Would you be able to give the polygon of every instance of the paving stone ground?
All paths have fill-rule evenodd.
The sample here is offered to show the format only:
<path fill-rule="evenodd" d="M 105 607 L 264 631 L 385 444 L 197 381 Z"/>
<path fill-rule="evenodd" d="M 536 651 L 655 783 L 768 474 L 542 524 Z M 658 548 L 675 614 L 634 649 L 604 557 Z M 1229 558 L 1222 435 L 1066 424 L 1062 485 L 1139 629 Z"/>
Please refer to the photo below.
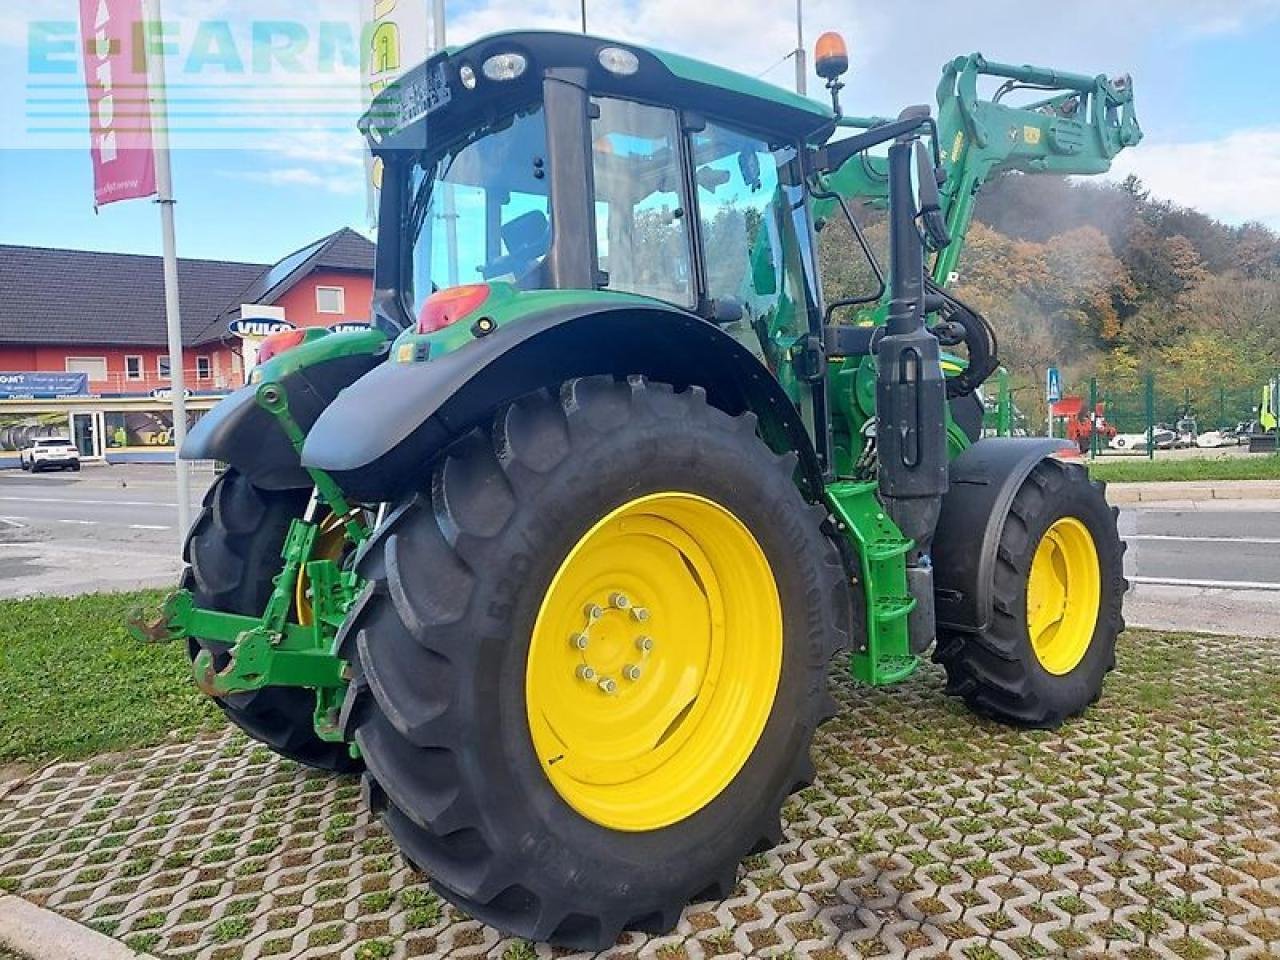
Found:
<path fill-rule="evenodd" d="M 1269 641 L 1133 632 L 1122 638 L 1119 666 L 1100 705 L 1058 732 L 1014 731 L 977 719 L 943 695 L 941 674 L 931 666 L 902 686 L 871 691 L 837 678 L 843 713 L 818 736 L 818 782 L 788 802 L 784 844 L 745 863 L 733 899 L 689 906 L 676 932 L 659 938 L 628 934 L 608 955 L 619 958 L 796 957 L 1133 958 L 1280 957 L 1280 647 Z M 259 958 L 549 957 L 563 953 L 509 939 L 445 906 L 399 859 L 387 834 L 362 811 L 358 781 L 310 773 L 230 733 L 52 768 L 0 801 L 0 886 L 159 956 L 243 960 Z"/>

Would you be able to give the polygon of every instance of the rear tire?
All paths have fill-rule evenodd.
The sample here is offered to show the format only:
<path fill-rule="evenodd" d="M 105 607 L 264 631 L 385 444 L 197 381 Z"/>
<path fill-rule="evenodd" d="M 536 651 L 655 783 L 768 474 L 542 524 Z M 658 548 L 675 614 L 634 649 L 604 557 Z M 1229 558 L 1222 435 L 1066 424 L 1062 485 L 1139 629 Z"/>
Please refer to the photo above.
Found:
<path fill-rule="evenodd" d="M 1123 573 L 1124 545 L 1117 532 L 1117 510 L 1106 503 L 1104 483 L 1090 481 L 1085 468 L 1046 458 L 1031 471 L 1013 499 L 999 539 L 992 586 L 993 608 L 990 626 L 979 634 L 940 631 L 933 659 L 943 665 L 948 676 L 947 693 L 961 697 L 976 712 L 1020 726 L 1055 728 L 1099 699 L 1106 674 L 1114 668 L 1116 638 L 1123 629 L 1122 598 L 1127 586 Z M 1051 612 L 1040 612 L 1043 603 L 1029 603 L 1029 583 L 1047 571 L 1067 587 L 1060 592 L 1060 619 L 1053 621 Z M 1088 617 L 1097 611 L 1090 630 Z"/>
<path fill-rule="evenodd" d="M 192 592 L 197 606 L 223 612 L 257 616 L 263 612 L 273 588 L 272 579 L 282 567 L 281 552 L 291 521 L 302 515 L 309 497 L 309 490 L 270 491 L 259 489 L 237 471 L 229 470 L 216 480 L 206 495 L 203 509 L 188 537 L 184 557 L 189 564 L 181 584 Z M 350 757 L 346 744 L 322 740 L 313 731 L 314 691 L 297 687 L 268 687 L 214 699 L 233 723 L 277 753 L 308 766 L 339 772 L 358 772 L 362 764 Z M 228 646 L 190 636 L 187 649 L 192 660 L 203 648 L 210 651 L 219 670 L 228 662 Z"/>
<path fill-rule="evenodd" d="M 661 933 L 672 928 L 689 899 L 728 897 L 742 856 L 780 842 L 780 805 L 814 776 L 808 749 L 816 726 L 835 711 L 825 682 L 833 650 L 847 642 L 850 610 L 841 561 L 822 529 L 827 511 L 805 503 L 793 481 L 794 455 L 776 456 L 757 437 L 752 413 L 731 416 L 708 405 L 699 387 L 676 394 L 668 385 L 603 377 L 569 381 L 558 394 L 534 393 L 498 411 L 489 428 L 459 439 L 423 478 L 420 492 L 390 514 L 359 567 L 372 582 L 343 629 L 343 653 L 356 672 L 342 714 L 367 760 L 367 792 L 408 859 L 426 871 L 443 897 L 480 920 L 513 934 L 577 949 L 607 949 L 626 927 Z M 703 609 L 728 610 L 719 630 L 725 659 L 756 673 L 698 688 L 657 740 L 619 758 L 616 781 L 609 753 L 579 747 L 629 708 L 626 736 L 642 729 L 674 701 L 642 699 L 665 683 L 669 660 L 701 642 Z M 668 543 L 655 534 L 664 498 L 707 504 L 735 519 L 764 558 L 777 614 L 745 620 L 715 558 L 733 525 L 715 542 L 690 519 Z M 658 771 L 693 743 L 709 745 L 697 768 L 719 770 L 686 809 L 673 801 L 663 818 L 649 822 L 638 811 L 667 797 L 653 788 Z M 757 690 L 762 675 L 773 688 L 754 732 L 737 738 L 717 723 L 710 742 L 699 718 L 713 715 L 715 690 Z M 542 632 L 548 605 L 558 613 L 586 610 L 593 661 L 606 667 L 590 677 L 572 665 L 570 630 Z M 592 604 L 559 603 L 576 562 L 603 558 L 585 580 L 609 608 L 593 628 Z M 554 728 L 566 744 L 557 757 L 546 746 L 544 720 L 580 696 L 585 720 Z M 672 563 L 664 552 L 630 581 L 649 537 L 666 547 L 685 535 L 695 545 Z M 583 760 L 617 807 L 593 807 L 569 771 Z M 644 647 L 641 628 L 653 630 L 654 656 L 638 675 L 614 670 Z M 596 549 L 592 538 L 613 527 L 636 540 L 612 552 Z M 746 652 L 777 625 L 777 659 L 753 658 Z M 670 577 L 695 601 L 687 606 L 667 605 L 659 580 Z M 609 589 L 626 583 L 646 606 L 641 616 Z M 545 674 L 534 667 L 548 648 L 555 669 Z M 596 685 L 606 672 L 618 676 L 616 693 Z M 722 762 L 740 748 L 742 761 Z"/>

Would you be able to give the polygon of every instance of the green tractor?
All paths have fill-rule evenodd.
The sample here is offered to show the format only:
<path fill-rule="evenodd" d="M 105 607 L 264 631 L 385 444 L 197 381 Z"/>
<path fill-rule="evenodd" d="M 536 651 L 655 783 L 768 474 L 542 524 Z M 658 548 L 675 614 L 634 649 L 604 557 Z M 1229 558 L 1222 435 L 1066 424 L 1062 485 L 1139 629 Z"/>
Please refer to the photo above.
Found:
<path fill-rule="evenodd" d="M 997 368 L 994 333 L 980 316 L 947 291 L 978 187 L 994 171 L 1094 173 L 1139 136 L 1129 83 L 963 58 L 945 68 L 937 117 L 919 107 L 891 120 L 842 116 L 838 96 L 847 61 L 837 37 L 824 36 L 817 67 L 832 92 L 832 108 L 722 68 L 638 46 L 579 35 L 512 31 L 435 55 L 381 95 L 362 124 L 383 171 L 372 331 L 287 333 L 266 341 L 249 385 L 224 400 L 194 428 L 181 455 L 228 462 L 187 542 L 187 579 L 146 634 L 188 641 L 198 682 L 248 734 L 311 766 L 364 770 L 366 794 L 405 854 L 453 904 L 507 932 L 578 948 L 605 948 L 626 928 L 668 931 L 691 899 L 728 896 L 741 858 L 779 843 L 782 803 L 814 776 L 809 743 L 837 705 L 828 691 L 830 658 L 846 650 L 853 678 L 874 685 L 904 680 L 931 649 L 954 693 L 980 713 L 1017 724 L 1052 728 L 1097 700 L 1121 628 L 1122 550 L 1112 510 L 1068 443 L 1044 439 L 981 438 L 981 382 Z M 880 289 L 825 303 L 816 265 L 816 229 L 846 216 Z M 883 204 L 889 222 L 889 261 L 883 270 L 850 213 L 852 203 Z M 1001 96 L 1023 85 L 1046 91 L 1036 104 L 1009 107 Z M 1004 82 L 995 99 L 978 99 L 976 84 L 989 76 Z"/>

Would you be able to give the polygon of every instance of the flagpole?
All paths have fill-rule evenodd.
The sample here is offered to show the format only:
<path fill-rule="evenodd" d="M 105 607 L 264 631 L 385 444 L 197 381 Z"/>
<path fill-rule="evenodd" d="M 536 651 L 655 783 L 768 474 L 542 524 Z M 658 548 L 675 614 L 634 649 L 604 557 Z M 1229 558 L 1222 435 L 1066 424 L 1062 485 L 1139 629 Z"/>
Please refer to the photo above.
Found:
<path fill-rule="evenodd" d="M 190 525 L 190 478 L 187 464 L 177 456 L 186 438 L 187 428 L 183 347 L 181 325 L 173 188 L 165 91 L 165 72 L 163 50 L 155 58 L 145 49 L 149 76 L 148 81 L 157 195 L 160 208 L 163 240 L 163 265 L 167 335 L 170 365 L 170 385 L 172 412 L 172 438 L 175 454 L 178 542 L 181 551 Z M 152 24 L 162 24 L 161 0 L 144 0 L 148 4 Z"/>
<path fill-rule="evenodd" d="M 445 223 L 447 259 L 447 281 L 450 286 L 456 286 L 459 282 L 458 244 L 456 200 L 452 184 L 444 183 L 441 217 Z M 446 47 L 446 21 L 444 0 L 432 0 L 432 54 L 438 52 Z"/>

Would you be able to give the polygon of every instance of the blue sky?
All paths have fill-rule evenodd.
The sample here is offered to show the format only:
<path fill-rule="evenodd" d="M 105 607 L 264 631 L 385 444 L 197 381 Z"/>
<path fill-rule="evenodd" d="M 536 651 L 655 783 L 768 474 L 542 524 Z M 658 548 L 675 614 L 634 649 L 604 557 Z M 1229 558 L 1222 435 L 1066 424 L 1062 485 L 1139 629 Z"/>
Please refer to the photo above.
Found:
<path fill-rule="evenodd" d="M 931 101 L 939 68 L 951 56 L 979 49 L 992 59 L 1033 63 L 1078 72 L 1132 73 L 1146 141 L 1117 161 L 1115 176 L 1135 171 L 1156 193 L 1234 223 L 1257 218 L 1280 230 L 1280 104 L 1274 72 L 1280 47 L 1280 0 L 1169 0 L 1073 0 L 1069 4 L 1019 0 L 973 0 L 961 5 L 911 0 L 806 0 L 807 43 L 823 29 L 841 30 L 853 55 L 845 103 L 859 113 L 891 113 L 908 103 Z M 359 109 L 351 102 L 333 128 L 318 133 L 295 130 L 256 140 L 251 149 L 178 149 L 174 154 L 180 254 L 268 262 L 343 225 L 366 228 L 359 138 L 351 129 Z M 117 203 L 94 215 L 87 140 L 56 150 L 30 148 L 20 135 L 0 136 L 0 242 L 153 253 L 159 250 L 158 209 L 147 201 Z M 654 44 L 790 83 L 794 72 L 790 62 L 772 67 L 795 41 L 792 0 L 620 0 L 588 0 L 591 32 Z M 450 42 L 516 26 L 576 28 L 577 0 L 450 0 Z M 77 19 L 75 0 L 5 0 L 0 22 L 0 117 L 25 109 L 27 19 Z M 278 0 L 165 0 L 165 16 L 187 23 L 223 17 L 240 31 L 253 19 L 296 15 L 297 4 Z M 353 17 L 358 0 L 316 0 L 310 5 L 319 17 Z"/>

